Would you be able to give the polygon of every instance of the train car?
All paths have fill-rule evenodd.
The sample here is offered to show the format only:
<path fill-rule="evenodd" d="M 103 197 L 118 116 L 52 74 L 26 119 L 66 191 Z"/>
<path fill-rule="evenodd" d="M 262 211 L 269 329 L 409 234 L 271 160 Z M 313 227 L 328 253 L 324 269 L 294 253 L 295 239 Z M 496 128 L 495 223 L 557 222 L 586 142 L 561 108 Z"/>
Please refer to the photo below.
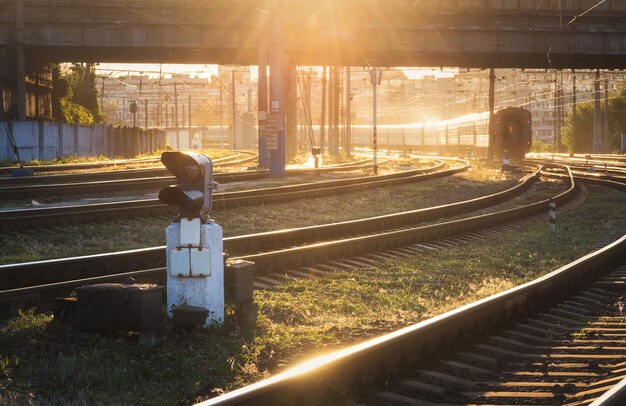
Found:
<path fill-rule="evenodd" d="M 494 118 L 495 128 L 495 136 L 494 153 L 497 159 L 501 159 L 507 150 L 509 159 L 519 160 L 524 159 L 526 153 L 530 152 L 532 141 L 532 120 L 530 111 L 520 108 L 511 107 L 500 110 L 496 113 Z"/>
<path fill-rule="evenodd" d="M 484 112 L 465 115 L 452 119 L 434 122 L 423 122 L 407 124 L 377 125 L 377 145 L 381 149 L 417 151 L 464 156 L 470 151 L 473 157 L 487 156 L 487 150 L 489 143 L 489 112 Z M 520 108 L 505 108 L 495 113 L 495 135 L 494 154 L 497 159 L 503 159 L 504 151 L 508 151 L 510 159 L 523 159 L 525 154 L 530 151 L 532 139 L 532 125 L 531 114 L 528 110 Z M 371 149 L 373 145 L 372 125 L 359 125 L 352 126 L 352 146 Z M 202 139 L 204 144 L 214 143 L 229 144 L 231 137 L 229 127 L 207 127 L 202 129 Z M 300 131 L 298 145 L 305 150 L 310 148 L 310 142 L 306 132 Z M 256 127 L 251 125 L 253 129 L 246 138 L 249 145 L 255 145 Z M 315 125 L 313 131 L 316 143 L 319 147 L 320 127 Z M 326 127 L 326 138 L 330 132 L 330 128 Z M 330 145 L 326 139 L 326 146 Z"/>

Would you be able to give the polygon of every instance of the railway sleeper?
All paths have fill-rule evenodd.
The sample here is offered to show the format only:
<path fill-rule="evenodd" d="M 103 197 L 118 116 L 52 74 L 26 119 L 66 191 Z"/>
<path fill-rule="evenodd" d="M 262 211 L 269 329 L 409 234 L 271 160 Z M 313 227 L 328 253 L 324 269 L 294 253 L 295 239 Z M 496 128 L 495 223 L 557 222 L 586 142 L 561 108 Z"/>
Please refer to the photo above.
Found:
<path fill-rule="evenodd" d="M 371 405 L 429 405 L 474 404 L 478 405 L 553 404 L 584 405 L 588 404 L 626 376 L 626 334 L 621 311 L 623 307 L 621 293 L 600 295 L 591 287 L 548 311 L 514 324 L 481 342 L 474 344 L 470 350 L 457 353 L 453 360 L 444 360 L 435 365 L 420 369 L 408 374 L 373 396 Z M 615 279 L 614 274 L 599 282 Z"/>

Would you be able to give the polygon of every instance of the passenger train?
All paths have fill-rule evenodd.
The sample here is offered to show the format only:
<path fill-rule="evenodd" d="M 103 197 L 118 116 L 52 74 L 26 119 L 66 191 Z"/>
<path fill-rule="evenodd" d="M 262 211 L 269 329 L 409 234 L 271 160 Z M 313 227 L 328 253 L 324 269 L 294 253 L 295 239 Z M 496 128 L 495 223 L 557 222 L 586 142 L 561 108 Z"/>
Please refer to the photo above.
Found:
<path fill-rule="evenodd" d="M 483 112 L 459 117 L 443 121 L 409 124 L 377 125 L 377 140 L 378 148 L 396 150 L 434 152 L 445 154 L 465 156 L 469 149 L 475 158 L 482 155 L 486 156 L 489 139 L 489 112 Z M 523 159 L 525 154 L 530 151 L 532 140 L 532 126 L 531 113 L 526 109 L 510 107 L 497 111 L 494 118 L 495 132 L 494 154 L 497 159 L 502 159 L 506 150 L 510 159 Z M 372 125 L 352 125 L 352 147 L 371 148 L 373 143 Z M 201 130 L 203 143 L 229 142 L 230 136 L 225 140 L 220 138 L 220 127 L 206 127 Z M 245 136 L 239 136 L 236 145 L 239 148 L 256 146 L 256 130 Z M 305 131 L 298 130 L 299 145 L 306 150 L 311 146 Z M 319 146 L 319 126 L 314 126 L 315 146 Z"/>

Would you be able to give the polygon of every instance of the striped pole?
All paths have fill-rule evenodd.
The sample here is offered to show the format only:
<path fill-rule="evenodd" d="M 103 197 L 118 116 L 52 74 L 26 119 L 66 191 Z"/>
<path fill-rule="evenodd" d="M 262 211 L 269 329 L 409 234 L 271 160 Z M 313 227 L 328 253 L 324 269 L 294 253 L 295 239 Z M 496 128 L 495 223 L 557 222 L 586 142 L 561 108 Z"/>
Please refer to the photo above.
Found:
<path fill-rule="evenodd" d="M 550 199 L 549 202 L 549 227 L 550 231 L 555 232 L 556 232 L 556 203 L 554 199 Z"/>

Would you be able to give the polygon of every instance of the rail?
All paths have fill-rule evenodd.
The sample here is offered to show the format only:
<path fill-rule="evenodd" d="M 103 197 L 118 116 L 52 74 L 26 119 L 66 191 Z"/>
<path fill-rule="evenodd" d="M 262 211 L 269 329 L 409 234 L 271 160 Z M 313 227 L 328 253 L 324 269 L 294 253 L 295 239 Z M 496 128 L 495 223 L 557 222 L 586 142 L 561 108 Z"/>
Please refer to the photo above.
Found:
<path fill-rule="evenodd" d="M 430 349 L 435 349 L 450 339 L 465 336 L 483 326 L 491 325 L 495 321 L 503 323 L 539 308 L 545 308 L 575 289 L 584 285 L 613 266 L 621 262 L 626 254 L 626 235 L 615 242 L 533 281 L 388 334 L 303 363 L 275 376 L 196 405 L 201 406 L 252 405 L 280 405 L 313 404 L 331 388 L 336 392 L 345 394 L 363 385 L 384 377 L 393 372 L 395 366 L 419 357 Z M 622 403 L 602 403 L 603 406 Z M 620 389 L 623 396 L 623 385 Z"/>

